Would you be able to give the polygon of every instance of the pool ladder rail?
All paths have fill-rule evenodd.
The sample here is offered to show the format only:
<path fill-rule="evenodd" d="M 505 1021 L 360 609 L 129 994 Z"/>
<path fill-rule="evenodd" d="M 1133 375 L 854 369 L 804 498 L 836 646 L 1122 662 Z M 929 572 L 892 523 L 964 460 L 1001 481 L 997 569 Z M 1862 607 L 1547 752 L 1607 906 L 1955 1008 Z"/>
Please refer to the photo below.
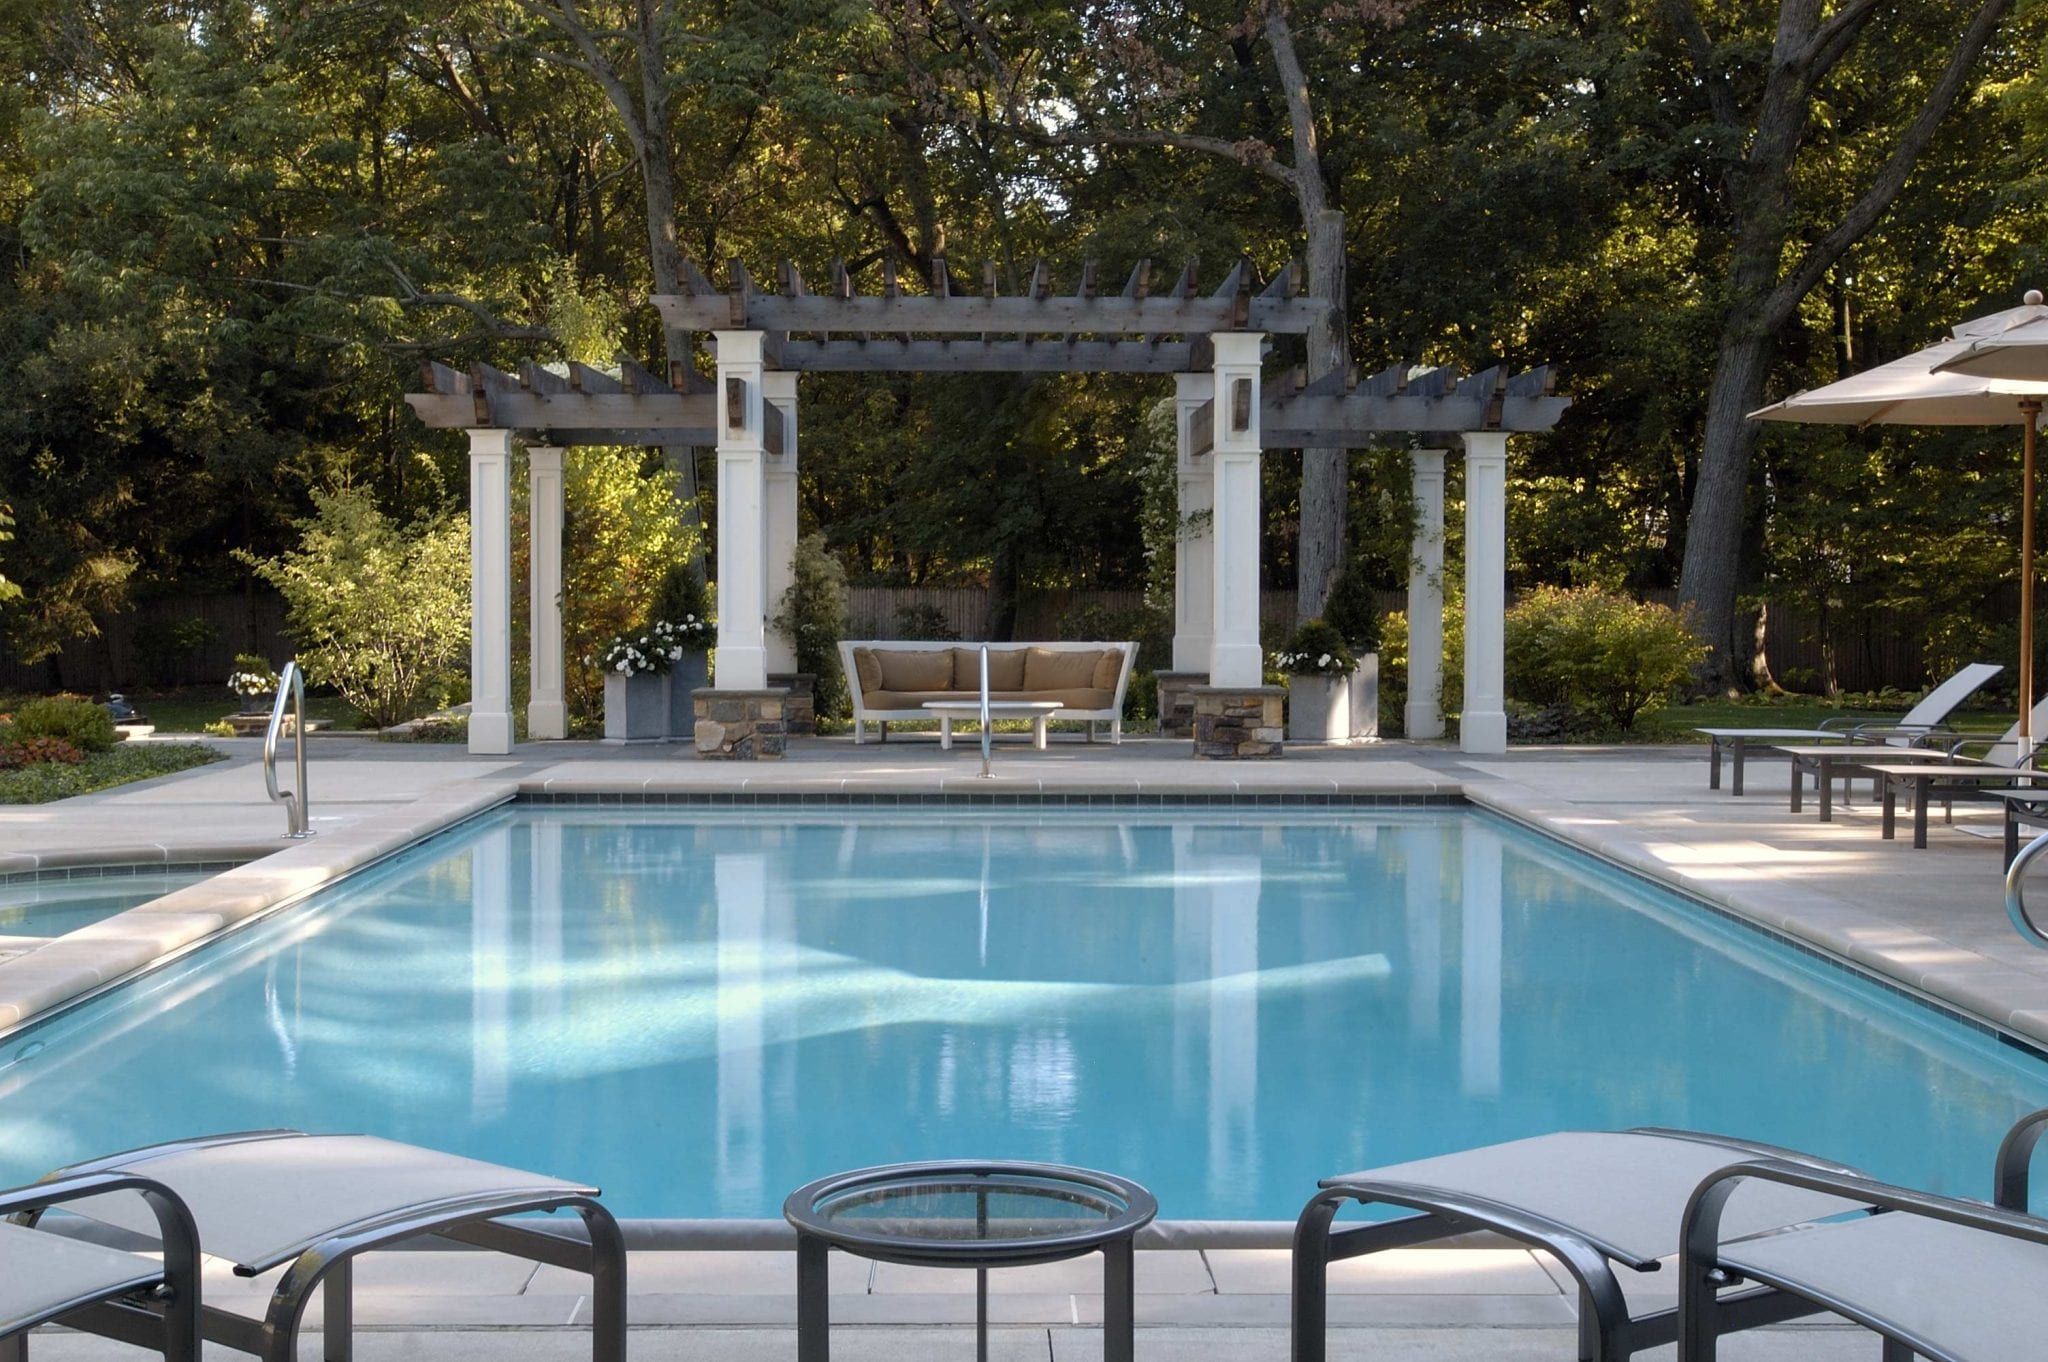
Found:
<path fill-rule="evenodd" d="M 286 663 L 280 675 L 276 697 L 263 741 L 262 764 L 269 800 L 286 805 L 288 829 L 284 836 L 289 839 L 303 839 L 315 835 L 309 826 L 305 741 L 306 723 L 303 673 L 294 659 Z M 279 786 L 276 761 L 278 741 L 285 721 L 287 701 L 291 704 L 295 791 L 282 791 Z"/>
<path fill-rule="evenodd" d="M 2032 945 L 2048 950 L 2048 934 L 2031 919 L 2024 900 L 2023 883 L 2026 872 L 2033 861 L 2048 850 L 2048 833 L 2044 833 L 2033 840 L 2017 854 L 2006 872 L 2004 893 L 2006 910 L 2014 928 Z"/>

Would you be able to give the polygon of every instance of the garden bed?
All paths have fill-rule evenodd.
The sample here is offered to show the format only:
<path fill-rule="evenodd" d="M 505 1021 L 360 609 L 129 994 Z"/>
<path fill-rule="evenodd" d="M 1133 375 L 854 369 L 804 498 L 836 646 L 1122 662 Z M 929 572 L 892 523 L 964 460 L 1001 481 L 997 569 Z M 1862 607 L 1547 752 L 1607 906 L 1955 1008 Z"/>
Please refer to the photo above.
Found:
<path fill-rule="evenodd" d="M 200 744 L 150 742 L 120 744 L 104 752 L 90 753 L 77 763 L 43 762 L 0 772 L 0 804 L 37 804 L 90 793 L 193 768 L 224 759 L 222 752 Z"/>

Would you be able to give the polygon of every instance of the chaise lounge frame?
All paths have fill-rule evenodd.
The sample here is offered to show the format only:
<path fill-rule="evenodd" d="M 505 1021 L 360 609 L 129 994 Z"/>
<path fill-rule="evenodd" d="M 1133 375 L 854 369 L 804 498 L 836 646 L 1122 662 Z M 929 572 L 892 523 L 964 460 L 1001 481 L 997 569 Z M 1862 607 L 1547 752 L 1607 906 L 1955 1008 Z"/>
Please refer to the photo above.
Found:
<path fill-rule="evenodd" d="M 624 1239 L 614 1218 L 596 1199 L 598 1189 L 539 1179 L 522 1186 L 508 1178 L 503 1186 L 347 1216 L 317 1234 L 268 1245 L 234 1264 L 235 1275 L 252 1278 L 288 1263 L 260 1320 L 195 1302 L 199 1335 L 209 1342 L 275 1362 L 295 1362 L 303 1317 L 317 1290 L 323 1292 L 323 1362 L 351 1362 L 353 1325 L 352 1263 L 361 1253 L 430 1234 L 551 1266 L 586 1273 L 592 1278 L 592 1362 L 622 1362 L 626 1355 L 627 1285 Z M 290 1129 L 210 1136 L 149 1146 L 59 1170 L 43 1186 L 65 1186 L 86 1178 L 110 1178 L 125 1186 L 162 1186 L 177 1196 L 173 1159 L 181 1155 L 269 1140 L 362 1141 L 360 1136 L 312 1136 Z M 83 1307 L 63 1322 L 120 1341 L 151 1348 L 162 1328 L 148 1312 L 118 1302 Z M 578 1214 L 587 1235 L 581 1238 L 505 1222 L 501 1217 L 561 1210 Z M 188 1211 L 185 1228 L 196 1226 L 200 1248 L 206 1248 L 204 1207 L 196 1218 Z M 395 1143 L 390 1147 L 425 1161 L 451 1157 Z M 138 1175 L 131 1168 L 165 1164 L 160 1180 Z M 32 1225 L 39 1212 L 30 1207 L 22 1222 Z"/>
<path fill-rule="evenodd" d="M 87 1172 L 47 1179 L 37 1185 L 0 1192 L 0 1216 L 26 1234 L 46 1211 L 86 1199 L 127 1192 L 137 1192 L 155 1219 L 162 1263 L 116 1250 L 104 1250 L 109 1273 L 92 1287 L 71 1286 L 67 1296 L 15 1313 L 0 1286 L 0 1362 L 27 1362 L 27 1332 L 46 1323 L 93 1330 L 95 1320 L 118 1320 L 124 1341 L 159 1353 L 168 1362 L 201 1362 L 201 1306 L 200 1249 L 192 1216 L 182 1201 L 166 1187 L 152 1179 L 114 1172 Z M 34 1247 L 10 1234 L 13 1252 L 34 1253 Z M 118 1271 L 125 1257 L 134 1265 L 126 1272 Z"/>

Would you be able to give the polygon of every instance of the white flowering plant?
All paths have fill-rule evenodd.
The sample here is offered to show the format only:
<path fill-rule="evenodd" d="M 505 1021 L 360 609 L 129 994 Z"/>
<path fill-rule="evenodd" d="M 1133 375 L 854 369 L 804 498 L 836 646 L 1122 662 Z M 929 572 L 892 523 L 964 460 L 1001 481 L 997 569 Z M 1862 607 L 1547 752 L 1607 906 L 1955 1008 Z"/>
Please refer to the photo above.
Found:
<path fill-rule="evenodd" d="M 656 632 L 651 626 L 648 630 L 616 636 L 599 654 L 586 660 L 606 674 L 633 675 L 661 675 L 669 672 L 681 651 L 680 647 L 658 639 Z"/>
<path fill-rule="evenodd" d="M 227 684 L 232 693 L 246 700 L 274 693 L 279 681 L 278 673 L 261 656 L 244 654 L 236 656 L 234 669 L 228 678 Z"/>
<path fill-rule="evenodd" d="M 1355 671 L 1358 663 L 1339 632 L 1321 619 L 1311 619 L 1302 622 L 1284 648 L 1273 656 L 1273 664 L 1277 670 L 1296 676 L 1345 676 Z"/>
<path fill-rule="evenodd" d="M 687 613 L 678 618 L 657 620 L 649 628 L 659 643 L 687 649 L 708 649 L 715 640 L 715 627 L 709 619 L 695 613 Z"/>

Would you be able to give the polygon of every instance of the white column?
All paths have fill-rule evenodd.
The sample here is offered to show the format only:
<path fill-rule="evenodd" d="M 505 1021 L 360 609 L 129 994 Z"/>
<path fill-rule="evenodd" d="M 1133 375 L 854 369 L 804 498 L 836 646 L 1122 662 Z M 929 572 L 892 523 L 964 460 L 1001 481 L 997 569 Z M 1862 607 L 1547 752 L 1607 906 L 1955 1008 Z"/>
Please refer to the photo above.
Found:
<path fill-rule="evenodd" d="M 510 588 L 511 559 L 510 493 L 511 431 L 499 429 L 471 429 L 470 440 L 471 601 L 471 709 L 467 748 L 473 754 L 504 755 L 512 751 Z"/>
<path fill-rule="evenodd" d="M 1506 718 L 1504 710 L 1504 627 L 1506 548 L 1506 434 L 1499 432 L 1477 432 L 1464 435 L 1466 471 L 1466 587 L 1464 609 L 1464 699 L 1461 723 L 1461 747 L 1466 753 L 1493 754 L 1506 752 Z"/>
<path fill-rule="evenodd" d="M 718 631 L 714 686 L 723 689 L 761 689 L 766 687 L 766 557 L 764 552 L 763 333 L 756 331 L 715 331 L 717 361 L 717 585 Z"/>
<path fill-rule="evenodd" d="M 1264 669 L 1259 637 L 1261 492 L 1259 428 L 1261 332 L 1214 333 L 1214 444 L 1211 454 L 1212 493 L 1214 630 L 1209 673 L 1212 686 L 1248 687 L 1261 685 Z"/>
<path fill-rule="evenodd" d="M 1496 832 L 1475 823 L 1466 825 L 1462 831 L 1460 1009 L 1460 1091 L 1472 1096 L 1491 1096 L 1500 1093 L 1503 1003 L 1502 841 Z"/>
<path fill-rule="evenodd" d="M 527 714 L 529 736 L 534 739 L 563 739 L 567 737 L 562 620 L 563 535 L 565 514 L 564 451 L 561 447 L 529 445 L 529 537 L 530 541 L 529 652 L 530 687 Z"/>
<path fill-rule="evenodd" d="M 1440 738 L 1445 730 L 1441 702 L 1443 618 L 1443 551 L 1445 451 L 1441 449 L 1418 449 L 1411 452 L 1411 480 L 1414 508 L 1407 604 L 1409 639 L 1408 686 L 1404 717 L 1404 731 L 1409 738 Z"/>
<path fill-rule="evenodd" d="M 1213 374 L 1177 374 L 1174 404 L 1177 456 L 1177 512 L 1175 596 L 1175 630 L 1172 647 L 1172 670 L 1205 674 L 1210 665 L 1214 626 L 1214 529 L 1211 516 L 1214 502 L 1213 475 L 1205 456 L 1192 453 L 1201 405 L 1211 399 L 1215 389 Z"/>
<path fill-rule="evenodd" d="M 783 453 L 764 457 L 764 491 L 765 611 L 772 619 L 794 579 L 793 560 L 798 534 L 798 493 L 797 376 L 794 372 L 768 371 L 762 377 L 764 400 L 781 414 Z M 766 634 L 766 671 L 773 673 L 794 673 L 798 667 L 794 641 L 770 625 Z"/>

